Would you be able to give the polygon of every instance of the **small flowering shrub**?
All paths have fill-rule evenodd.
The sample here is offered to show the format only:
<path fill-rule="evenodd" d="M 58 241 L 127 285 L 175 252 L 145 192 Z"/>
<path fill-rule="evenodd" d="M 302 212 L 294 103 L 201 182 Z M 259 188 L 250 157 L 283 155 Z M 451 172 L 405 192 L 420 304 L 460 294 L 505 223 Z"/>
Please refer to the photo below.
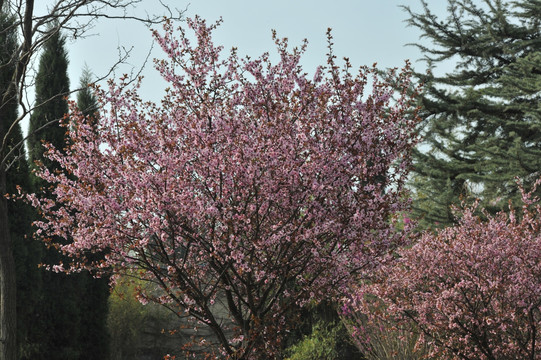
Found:
<path fill-rule="evenodd" d="M 365 360 L 392 360 L 396 359 L 413 360 L 422 360 L 426 359 L 429 352 L 429 344 L 418 344 L 419 334 L 418 329 L 411 325 L 410 323 L 397 321 L 390 316 L 381 316 L 384 309 L 380 301 L 379 302 L 374 297 L 369 309 L 365 308 L 361 311 L 353 311 L 347 306 L 343 308 L 342 319 L 356 346 L 361 352 Z"/>
<path fill-rule="evenodd" d="M 418 346 L 423 344 L 431 348 L 429 356 L 440 359 L 538 359 L 541 355 L 540 329 L 541 323 L 541 206 L 538 198 L 532 198 L 532 193 L 523 193 L 524 205 L 521 212 L 512 209 L 507 213 L 500 213 L 494 216 L 486 214 L 487 220 L 483 221 L 474 214 L 475 207 L 459 211 L 460 219 L 458 224 L 435 233 L 425 232 L 416 244 L 399 252 L 399 259 L 377 269 L 367 283 L 359 287 L 346 304 L 346 310 L 363 314 L 369 323 L 394 323 L 396 327 L 410 329 L 419 335 L 416 341 Z M 352 329 L 358 342 L 365 344 L 370 341 L 361 321 L 357 321 Z"/>
<path fill-rule="evenodd" d="M 187 22 L 195 34 L 193 45 L 183 29 L 177 32 L 167 23 L 163 34 L 153 33 L 169 59 L 156 61 L 156 68 L 170 85 L 159 104 L 141 101 L 135 89 L 123 80 L 97 92 L 104 110 L 97 124 L 91 123 L 72 107 L 69 144 L 65 153 L 49 147 L 48 156 L 58 162 L 64 171 L 51 173 L 44 169 L 37 174 L 51 184 L 54 198 L 29 197 L 43 216 L 36 236 L 43 238 L 69 238 L 69 244 L 57 246 L 72 259 L 72 264 L 56 264 L 55 271 L 76 271 L 82 267 L 119 274 L 137 269 L 141 277 L 160 286 L 161 293 L 140 293 L 140 301 L 156 301 L 192 318 L 197 325 L 211 328 L 219 344 L 214 354 L 233 359 L 271 358 L 281 350 L 281 340 L 294 319 L 290 308 L 341 294 L 357 273 L 376 266 L 379 258 L 402 242 L 402 235 L 393 230 L 392 216 L 408 207 L 401 194 L 410 163 L 409 152 L 414 144 L 416 117 L 411 115 L 412 105 L 409 64 L 401 71 L 393 71 L 382 81 L 375 68 L 362 67 L 357 75 L 352 75 L 347 60 L 343 69 L 337 68 L 331 47 L 326 67 L 319 67 L 310 79 L 298 64 L 305 47 L 288 50 L 287 41 L 275 38 L 279 57 L 277 64 L 272 64 L 267 53 L 256 59 L 239 59 L 234 50 L 224 59 L 210 37 L 216 25 L 208 26 L 198 18 Z M 87 254 L 104 251 L 106 260 L 93 262 Z"/>

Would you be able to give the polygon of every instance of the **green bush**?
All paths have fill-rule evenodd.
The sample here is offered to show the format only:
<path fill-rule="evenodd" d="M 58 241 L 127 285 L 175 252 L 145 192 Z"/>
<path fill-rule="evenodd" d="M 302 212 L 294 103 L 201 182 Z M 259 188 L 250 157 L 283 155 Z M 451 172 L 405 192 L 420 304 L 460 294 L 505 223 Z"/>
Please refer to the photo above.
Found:
<path fill-rule="evenodd" d="M 126 279 L 121 279 L 116 285 L 112 293 L 109 298 L 109 304 L 108 327 L 111 338 L 110 343 L 111 347 L 110 360 L 120 360 L 132 358 L 138 355 L 139 350 L 139 346 L 147 316 L 147 310 L 135 297 L 135 285 Z"/>
<path fill-rule="evenodd" d="M 318 321 L 312 328 L 312 332 L 310 335 L 306 336 L 298 343 L 290 347 L 286 352 L 288 356 L 287 360 L 334 360 L 340 358 L 339 350 L 337 345 L 344 334 L 343 324 L 334 322 L 330 323 L 325 323 L 322 321 Z"/>

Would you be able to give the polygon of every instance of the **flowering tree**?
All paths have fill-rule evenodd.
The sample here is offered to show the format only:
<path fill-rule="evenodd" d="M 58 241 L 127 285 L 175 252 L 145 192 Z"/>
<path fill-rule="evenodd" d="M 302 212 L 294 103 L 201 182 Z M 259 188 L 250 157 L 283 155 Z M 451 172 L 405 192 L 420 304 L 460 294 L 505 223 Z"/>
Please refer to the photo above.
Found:
<path fill-rule="evenodd" d="M 430 346 L 432 357 L 446 359 L 538 359 L 541 353 L 541 344 L 539 340 L 541 321 L 541 204 L 528 193 L 523 193 L 524 208 L 520 215 L 514 210 L 494 216 L 487 215 L 488 220 L 484 221 L 473 215 L 474 208 L 463 210 L 458 225 L 441 230 L 436 234 L 426 232 L 414 246 L 401 252 L 398 262 L 378 268 L 370 285 L 361 287 L 350 303 L 350 308 L 364 314 L 372 321 L 389 321 L 397 327 L 419 333 L 418 343 Z M 354 333 L 360 344 L 370 342 L 362 328 L 358 327 Z"/>
<path fill-rule="evenodd" d="M 76 271 L 82 267 L 119 274 L 137 269 L 140 276 L 159 285 L 161 293 L 140 293 L 140 301 L 159 301 L 211 328 L 219 342 L 219 352 L 227 358 L 267 358 L 280 349 L 280 340 L 288 326 L 286 316 L 292 307 L 330 297 L 344 290 L 352 275 L 375 265 L 378 258 L 403 240 L 393 229 L 391 215 L 407 206 L 401 195 L 413 142 L 416 117 L 412 114 L 408 65 L 402 72 L 390 72 L 387 82 L 379 78 L 375 69 L 361 68 L 357 77 L 350 74 L 348 61 L 342 70 L 338 69 L 329 45 L 328 68 L 319 67 L 310 81 L 298 63 L 305 47 L 288 50 L 287 41 L 275 38 L 280 61 L 273 66 L 267 53 L 255 60 L 238 58 L 234 49 L 226 60 L 220 57 L 221 48 L 214 46 L 210 36 L 215 27 L 198 18 L 187 22 L 195 34 L 195 46 L 181 28 L 178 39 L 170 23 L 165 26 L 165 35 L 153 34 L 169 58 L 156 62 L 156 67 L 170 85 L 159 105 L 141 100 L 127 81 L 111 82 L 107 91 L 97 91 L 104 111 L 97 125 L 89 122 L 74 107 L 70 116 L 69 146 L 64 154 L 49 146 L 49 156 L 60 164 L 65 172 L 53 174 L 44 169 L 38 174 L 54 186 L 54 199 L 30 197 L 43 215 L 36 235 L 45 239 L 55 236 L 72 240 L 59 248 L 73 259 L 73 263 L 54 265 L 56 271 Z M 229 330 L 218 314 L 224 306 L 233 326 Z M 89 253 L 105 251 L 105 261 L 90 261 Z M 371 81 L 373 92 L 365 96 L 364 89 Z M 403 92 L 396 94 L 391 84 L 398 85 Z"/>

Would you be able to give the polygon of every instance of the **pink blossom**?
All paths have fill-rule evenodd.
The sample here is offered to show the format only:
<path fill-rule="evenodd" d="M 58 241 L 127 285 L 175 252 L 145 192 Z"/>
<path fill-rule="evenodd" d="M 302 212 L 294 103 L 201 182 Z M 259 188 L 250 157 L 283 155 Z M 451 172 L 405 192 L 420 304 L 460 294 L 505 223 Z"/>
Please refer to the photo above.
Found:
<path fill-rule="evenodd" d="M 162 33 L 153 33 L 168 59 L 155 61 L 156 69 L 170 85 L 159 104 L 144 101 L 137 95 L 139 84 L 131 85 L 127 79 L 109 83 L 108 89 L 96 89 L 103 110 L 97 126 L 91 127 L 72 103 L 70 116 L 75 127 L 70 130 L 67 154 L 50 147 L 49 156 L 59 163 L 66 173 L 51 173 L 43 169 L 37 174 L 53 185 L 55 200 L 30 196 L 32 203 L 42 211 L 44 220 L 37 223 L 40 238 L 56 236 L 74 241 L 61 249 L 74 260 L 73 267 L 108 268 L 115 273 L 136 271 L 142 278 L 161 285 L 161 293 L 146 293 L 140 299 L 165 302 L 161 295 L 168 296 L 177 307 L 211 328 L 220 340 L 220 352 L 254 358 L 259 351 L 270 359 L 280 347 L 276 334 L 284 334 L 283 327 L 294 324 L 290 309 L 296 305 L 339 295 L 362 269 L 371 269 L 383 255 L 403 242 L 403 234 L 397 233 L 390 219 L 408 207 L 402 192 L 410 162 L 409 153 L 415 142 L 416 117 L 412 97 L 401 90 L 392 101 L 393 83 L 403 90 L 410 87 L 410 67 L 388 73 L 389 83 L 379 77 L 375 68 L 360 67 L 357 76 L 339 68 L 330 55 L 326 67 L 320 67 L 313 81 L 307 78 L 299 63 L 307 45 L 290 50 L 285 39 L 274 38 L 281 60 L 272 65 L 267 54 L 255 59 L 239 59 L 234 51 L 225 59 L 210 38 L 217 24 L 209 25 L 197 18 L 187 21 L 196 36 L 193 44 L 182 29 L 177 33 L 169 22 Z M 225 298 L 238 336 L 226 332 L 210 305 L 218 298 Z M 106 252 L 106 262 L 96 263 L 86 257 L 90 251 Z M 364 93 L 370 77 L 373 84 L 372 93 Z"/>
<path fill-rule="evenodd" d="M 475 207 L 457 211 L 460 218 L 458 225 L 441 230 L 436 233 L 428 232 L 423 234 L 414 246 L 400 250 L 398 261 L 391 261 L 374 271 L 368 283 L 358 287 L 356 292 L 344 301 L 348 309 L 345 313 L 354 324 L 363 323 L 359 314 L 365 314 L 371 322 L 376 323 L 389 320 L 397 326 L 409 329 L 418 334 L 423 334 L 418 339 L 418 344 L 429 344 L 432 349 L 431 358 L 446 359 L 537 359 L 541 353 L 541 344 L 538 340 L 541 320 L 541 204 L 538 199 L 532 199 L 533 190 L 529 193 L 523 192 L 524 205 L 520 213 L 514 209 L 494 216 L 486 215 L 485 221 L 474 215 Z M 356 332 L 355 337 L 361 342 L 365 334 Z"/>

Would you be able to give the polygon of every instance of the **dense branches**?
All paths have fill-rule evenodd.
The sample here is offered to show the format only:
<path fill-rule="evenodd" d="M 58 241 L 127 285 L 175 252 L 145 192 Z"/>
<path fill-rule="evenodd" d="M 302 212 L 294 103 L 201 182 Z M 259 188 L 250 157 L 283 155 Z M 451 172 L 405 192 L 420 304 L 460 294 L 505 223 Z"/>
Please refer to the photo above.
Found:
<path fill-rule="evenodd" d="M 340 71 L 330 51 L 327 68 L 319 68 L 309 81 L 298 63 L 305 48 L 288 50 L 286 40 L 275 39 L 281 61 L 272 65 L 267 54 L 255 60 L 239 60 L 234 51 L 224 60 L 210 38 L 215 25 L 208 26 L 198 18 L 188 23 L 195 33 L 196 42 L 193 46 L 182 29 L 178 39 L 171 24 L 165 25 L 165 33 L 154 35 L 170 59 L 155 62 L 157 68 L 170 85 L 160 105 L 142 101 L 123 80 L 98 93 L 100 101 L 108 109 L 94 129 L 76 109 L 71 109 L 75 128 L 70 133 L 71 146 L 65 155 L 51 147 L 49 156 L 77 178 L 44 170 L 39 175 L 53 185 L 56 200 L 32 198 L 45 216 L 37 235 L 44 238 L 72 236 L 74 242 L 61 248 L 74 262 L 54 267 L 58 271 L 89 267 L 120 273 L 137 269 L 142 277 L 159 285 L 162 293 L 140 293 L 141 301 L 159 301 L 193 317 L 200 325 L 210 326 L 220 343 L 219 353 L 230 358 L 269 357 L 280 348 L 279 342 L 288 326 L 286 317 L 292 307 L 330 297 L 345 289 L 353 274 L 376 265 L 377 259 L 402 242 L 402 237 L 394 231 L 392 216 L 406 206 L 401 190 L 409 167 L 408 153 L 414 142 L 415 117 L 408 116 L 412 99 L 405 94 L 409 84 L 409 68 L 388 75 L 404 90 L 392 104 L 392 85 L 379 79 L 374 69 L 361 68 L 357 77 L 350 74 L 348 65 Z M 87 253 L 106 250 L 105 261 L 88 262 Z M 232 325 L 220 318 L 218 309 L 226 306 Z M 372 93 L 364 96 L 367 84 L 372 84 Z"/>

